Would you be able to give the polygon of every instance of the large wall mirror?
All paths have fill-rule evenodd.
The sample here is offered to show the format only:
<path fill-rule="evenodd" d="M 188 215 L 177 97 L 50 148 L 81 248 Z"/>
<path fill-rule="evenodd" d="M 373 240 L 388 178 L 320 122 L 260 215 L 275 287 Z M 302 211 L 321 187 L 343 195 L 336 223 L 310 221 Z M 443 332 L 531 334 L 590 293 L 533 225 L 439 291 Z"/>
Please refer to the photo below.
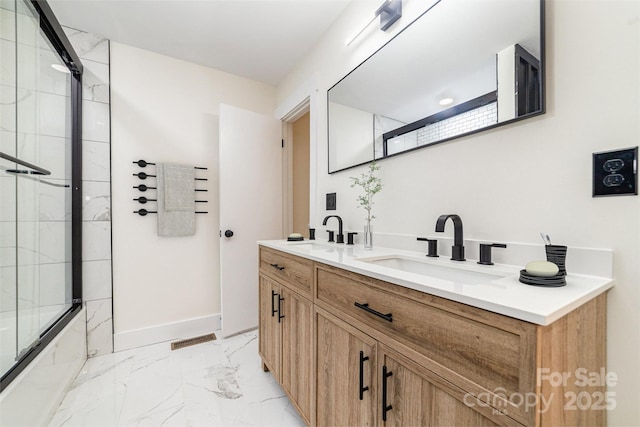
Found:
<path fill-rule="evenodd" d="M 329 174 L 366 163 L 435 144 L 544 113 L 543 55 L 544 51 L 544 0 L 439 0 L 411 24 L 331 88 L 328 93 Z"/>

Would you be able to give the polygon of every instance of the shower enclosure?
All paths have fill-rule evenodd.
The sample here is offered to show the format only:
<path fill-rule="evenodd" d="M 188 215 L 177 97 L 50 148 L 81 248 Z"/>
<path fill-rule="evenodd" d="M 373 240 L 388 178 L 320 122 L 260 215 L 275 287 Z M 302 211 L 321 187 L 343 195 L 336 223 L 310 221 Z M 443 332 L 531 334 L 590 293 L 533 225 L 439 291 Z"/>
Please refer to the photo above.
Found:
<path fill-rule="evenodd" d="M 0 231 L 0 357 L 1 389 L 5 388 L 81 309 L 81 149 L 80 142 L 82 65 L 46 2 L 22 0 L 0 0 Z"/>

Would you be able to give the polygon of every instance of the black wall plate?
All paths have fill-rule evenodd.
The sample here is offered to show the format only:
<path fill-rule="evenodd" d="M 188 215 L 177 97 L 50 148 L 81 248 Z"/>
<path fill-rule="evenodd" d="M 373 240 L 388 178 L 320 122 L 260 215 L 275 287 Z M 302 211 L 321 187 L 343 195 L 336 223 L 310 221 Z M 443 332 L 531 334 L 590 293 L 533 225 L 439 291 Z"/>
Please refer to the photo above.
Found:
<path fill-rule="evenodd" d="M 627 149 L 597 153 L 593 153 L 593 197 L 619 195 L 637 195 L 637 167 L 638 147 Z"/>

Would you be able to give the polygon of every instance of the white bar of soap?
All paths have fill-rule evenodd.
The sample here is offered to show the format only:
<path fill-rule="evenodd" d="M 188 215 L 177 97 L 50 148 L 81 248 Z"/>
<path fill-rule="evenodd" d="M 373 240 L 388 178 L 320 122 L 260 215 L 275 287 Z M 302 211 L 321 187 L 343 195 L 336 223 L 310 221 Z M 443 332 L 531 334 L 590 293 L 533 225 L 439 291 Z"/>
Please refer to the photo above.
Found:
<path fill-rule="evenodd" d="M 557 275 L 559 271 L 558 265 L 547 261 L 532 261 L 527 264 L 525 268 L 526 272 L 531 275 L 535 276 L 544 277 L 551 277 Z"/>

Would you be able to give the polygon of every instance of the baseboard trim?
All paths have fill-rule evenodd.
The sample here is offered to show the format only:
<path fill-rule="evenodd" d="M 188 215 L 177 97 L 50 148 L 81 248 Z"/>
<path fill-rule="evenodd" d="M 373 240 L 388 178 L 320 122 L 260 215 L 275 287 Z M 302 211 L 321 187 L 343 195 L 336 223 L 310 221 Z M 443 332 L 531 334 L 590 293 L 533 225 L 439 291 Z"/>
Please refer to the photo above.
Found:
<path fill-rule="evenodd" d="M 197 318 L 189 319 L 181 321 L 116 333 L 114 335 L 114 352 L 126 350 L 167 341 L 171 341 L 190 338 L 196 336 L 208 334 L 220 329 L 221 325 L 221 314 L 216 314 Z"/>

